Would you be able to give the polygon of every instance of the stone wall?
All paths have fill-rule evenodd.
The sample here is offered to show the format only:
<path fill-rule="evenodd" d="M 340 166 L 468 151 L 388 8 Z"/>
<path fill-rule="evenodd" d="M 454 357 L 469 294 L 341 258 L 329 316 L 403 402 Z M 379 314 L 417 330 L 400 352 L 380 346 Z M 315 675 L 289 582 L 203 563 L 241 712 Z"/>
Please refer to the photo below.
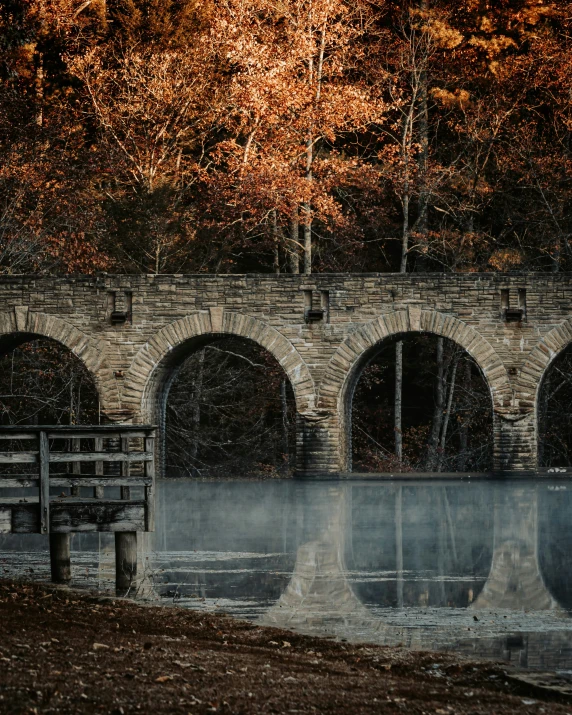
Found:
<path fill-rule="evenodd" d="M 422 331 L 450 338 L 467 350 L 479 364 L 490 388 L 494 413 L 495 469 L 502 473 L 536 468 L 536 399 L 543 374 L 554 357 L 572 341 L 572 274 L 340 274 L 288 275 L 257 274 L 253 275 L 108 275 L 84 277 L 0 276 L 0 349 L 8 350 L 35 335 L 56 339 L 74 352 L 94 375 L 105 415 L 112 421 L 140 421 L 161 424 L 170 377 L 176 367 L 196 348 L 221 335 L 234 335 L 253 340 L 271 352 L 281 364 L 292 383 L 298 410 L 298 471 L 309 474 L 343 471 L 349 467 L 349 401 L 364 361 L 389 336 Z"/>

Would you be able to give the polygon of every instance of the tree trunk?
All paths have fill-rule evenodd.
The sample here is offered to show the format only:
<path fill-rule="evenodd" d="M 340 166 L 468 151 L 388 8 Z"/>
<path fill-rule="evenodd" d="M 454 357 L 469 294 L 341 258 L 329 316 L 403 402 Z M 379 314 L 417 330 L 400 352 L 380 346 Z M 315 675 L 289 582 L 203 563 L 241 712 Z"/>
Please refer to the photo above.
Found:
<path fill-rule="evenodd" d="M 443 383 L 444 371 L 444 359 L 443 355 L 444 339 L 438 336 L 436 357 L 437 363 L 437 378 L 435 404 L 431 430 L 428 442 L 428 450 L 426 467 L 427 471 L 436 471 L 437 463 L 439 440 L 443 418 L 444 398 L 444 387 Z"/>
<path fill-rule="evenodd" d="M 303 227 L 304 241 L 304 274 L 311 274 L 312 270 L 312 241 L 311 210 L 310 204 L 306 203 L 303 207 L 306 214 L 306 220 Z"/>
<path fill-rule="evenodd" d="M 36 110 L 35 123 L 39 126 L 43 126 L 43 115 L 44 93 L 44 76 L 43 53 L 37 53 L 36 58 L 35 88 Z"/>
<path fill-rule="evenodd" d="M 440 449 L 438 457 L 437 471 L 441 473 L 445 452 L 446 440 L 448 428 L 453 402 L 457 369 L 458 365 L 459 357 L 455 357 L 453 363 L 450 380 L 448 391 L 447 406 L 444 417 L 441 432 L 440 445 Z"/>
<path fill-rule="evenodd" d="M 299 245 L 299 220 L 298 207 L 296 206 L 293 211 L 290 221 L 290 238 L 291 242 L 290 259 L 290 270 L 292 274 L 299 274 L 300 270 Z"/>
<path fill-rule="evenodd" d="M 417 224 L 417 233 L 421 236 L 424 243 L 428 245 L 428 215 L 429 195 L 427 182 L 429 144 L 428 103 L 428 77 L 426 71 L 422 71 L 420 78 L 420 87 L 418 128 L 420 151 L 418 156 L 419 188 L 419 200 Z M 421 272 L 427 269 L 426 253 L 418 252 L 416 259 L 416 269 Z M 426 3 L 422 3 L 422 7 L 426 8 Z"/>
<path fill-rule="evenodd" d="M 272 226 L 273 236 L 274 256 L 273 265 L 275 274 L 280 274 L 280 267 L 279 244 L 279 234 L 277 222 L 277 213 L 275 209 L 272 212 Z"/>
<path fill-rule="evenodd" d="M 288 468 L 290 464 L 289 453 L 289 444 L 288 421 L 286 379 L 282 379 L 280 387 L 282 415 L 282 428 L 283 450 L 286 466 Z"/>
<path fill-rule="evenodd" d="M 468 397 L 471 391 L 471 365 L 469 361 L 465 359 L 463 383 L 463 402 L 464 412 L 460 428 L 460 444 L 457 465 L 457 469 L 462 472 L 466 470 L 468 454 L 468 423 L 469 425 L 468 414 L 469 402 Z"/>
<path fill-rule="evenodd" d="M 399 340 L 396 345 L 395 380 L 394 413 L 395 451 L 397 457 L 400 462 L 402 461 L 402 392 L 403 370 L 403 342 Z M 409 175 L 406 161 L 403 201 L 403 216 L 402 239 L 400 269 L 400 273 L 406 273 L 407 269 L 408 246 L 409 230 L 409 209 L 410 205 L 409 188 Z M 404 152 L 408 144 L 407 136 L 408 130 L 408 120 L 406 117 L 404 128 L 403 142 Z"/>
<path fill-rule="evenodd" d="M 205 353 L 204 349 L 199 352 L 198 359 L 199 364 L 193 392 L 193 407 L 191 415 L 191 439 L 190 456 L 193 463 L 190 467 L 194 467 L 198 455 L 199 445 L 199 437 L 201 410 L 200 405 L 202 394 Z"/>

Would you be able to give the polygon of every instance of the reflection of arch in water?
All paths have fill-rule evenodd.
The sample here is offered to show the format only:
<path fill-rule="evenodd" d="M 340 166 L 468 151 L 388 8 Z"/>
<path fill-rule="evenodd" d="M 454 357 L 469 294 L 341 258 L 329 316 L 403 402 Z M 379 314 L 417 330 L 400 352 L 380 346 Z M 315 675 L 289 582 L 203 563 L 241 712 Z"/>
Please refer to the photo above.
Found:
<path fill-rule="evenodd" d="M 316 512 L 310 513 L 311 525 L 315 527 L 309 541 L 301 545 L 297 550 L 295 566 L 289 583 L 280 598 L 262 617 L 261 624 L 302 630 L 319 628 L 321 623 L 350 623 L 354 625 L 361 620 L 370 620 L 371 616 L 354 592 L 348 580 L 344 557 L 344 547 L 348 526 L 347 521 L 349 512 L 348 505 L 351 498 L 351 486 L 329 489 L 327 497 L 319 506 L 320 513 L 316 519 Z"/>
<path fill-rule="evenodd" d="M 107 404 L 117 404 L 118 398 L 116 384 L 105 364 L 105 346 L 103 342 L 95 340 L 61 318 L 42 313 L 30 312 L 25 308 L 16 308 L 14 312 L 0 313 L 0 355 L 5 354 L 28 342 L 39 339 L 47 339 L 52 340 L 64 346 L 82 362 L 94 382 L 103 406 Z"/>
<path fill-rule="evenodd" d="M 298 549 L 292 579 L 281 597 L 264 618 L 264 622 L 276 625 L 304 627 L 324 621 L 342 623 L 353 627 L 365 621 L 378 632 L 385 626 L 371 613 L 371 607 L 466 606 L 481 586 L 488 571 L 492 549 L 492 524 L 486 520 L 491 511 L 486 489 L 466 485 L 462 487 L 389 486 L 348 485 L 330 490 L 326 500 L 318 500 L 319 512 L 306 505 L 304 521 L 313 527 L 307 533 L 307 541 Z M 437 501 L 428 497 L 428 493 L 439 493 L 444 510 L 443 493 L 447 490 L 452 492 L 449 515 L 436 509 Z M 452 520 L 457 528 L 451 545 L 448 533 L 438 534 L 441 520 L 447 525 Z M 407 572 L 432 571 L 426 580 L 407 578 Z M 452 563 L 451 552 L 456 552 L 457 561 Z M 440 548 L 444 553 L 433 553 Z"/>
<path fill-rule="evenodd" d="M 538 558 L 543 581 L 549 591 L 562 607 L 568 610 L 572 610 L 572 570 L 571 565 L 572 543 L 572 491 L 564 484 L 560 483 L 539 487 L 537 495 L 538 505 Z"/>
<path fill-rule="evenodd" d="M 558 605 L 546 585 L 540 567 L 538 549 L 538 511 L 537 492 L 534 487 L 525 487 L 521 489 L 498 490 L 495 502 L 494 531 L 494 551 L 489 575 L 481 593 L 471 606 L 477 609 L 501 609 L 538 611 L 556 609 Z"/>
<path fill-rule="evenodd" d="M 379 350 L 382 343 L 390 338 L 395 338 L 412 333 L 427 333 L 446 338 L 463 348 L 473 358 L 480 369 L 489 388 L 491 396 L 495 432 L 499 431 L 496 414 L 512 404 L 512 390 L 506 369 L 501 360 L 487 340 L 468 325 L 453 317 L 435 311 L 411 307 L 407 310 L 396 311 L 382 316 L 356 329 L 337 350 L 330 360 L 320 384 L 318 403 L 319 408 L 339 411 L 341 423 L 340 468 L 345 471 L 351 469 L 351 409 L 354 391 L 362 371 Z"/>
<path fill-rule="evenodd" d="M 385 488 L 386 497 L 382 503 L 375 496 L 376 487 L 366 485 L 352 486 L 352 516 L 346 549 L 346 562 L 351 571 L 370 573 L 370 577 L 353 584 L 354 591 L 364 603 L 384 607 L 430 607 L 441 606 L 466 607 L 479 593 L 490 567 L 493 541 L 492 502 L 490 490 L 484 485 L 457 484 L 449 486 L 430 486 L 418 483 L 409 485 L 397 484 Z M 427 578 L 408 578 L 411 573 L 420 574 L 427 573 Z"/>
<path fill-rule="evenodd" d="M 144 422 L 159 424 L 164 439 L 165 411 L 169 389 L 181 365 L 190 354 L 210 343 L 225 337 L 234 337 L 252 341 L 269 352 L 277 361 L 290 381 L 299 413 L 306 413 L 314 408 L 314 383 L 307 366 L 291 342 L 270 325 L 255 318 L 217 308 L 194 313 L 165 327 L 153 335 L 145 345 L 139 350 L 132 363 L 125 381 L 125 404 Z M 164 445 L 159 446 L 163 463 Z"/>

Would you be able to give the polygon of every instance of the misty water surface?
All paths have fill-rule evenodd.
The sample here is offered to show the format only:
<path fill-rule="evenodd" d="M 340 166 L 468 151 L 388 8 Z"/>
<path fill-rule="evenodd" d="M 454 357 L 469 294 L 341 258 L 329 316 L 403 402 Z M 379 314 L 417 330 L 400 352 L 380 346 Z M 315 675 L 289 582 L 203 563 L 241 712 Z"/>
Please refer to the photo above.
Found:
<path fill-rule="evenodd" d="M 473 656 L 498 658 L 521 666 L 554 670 L 572 669 L 572 484 L 543 478 L 535 481 L 483 481 L 457 480 L 444 482 L 316 481 L 210 481 L 169 480 L 158 483 L 156 532 L 141 538 L 140 582 L 134 595 L 151 601 L 227 613 L 266 624 L 343 639 L 458 651 Z M 74 584 L 112 590 L 114 574 L 113 535 L 73 535 Z M 49 579 L 49 562 L 45 536 L 0 536 L 3 576 Z"/>

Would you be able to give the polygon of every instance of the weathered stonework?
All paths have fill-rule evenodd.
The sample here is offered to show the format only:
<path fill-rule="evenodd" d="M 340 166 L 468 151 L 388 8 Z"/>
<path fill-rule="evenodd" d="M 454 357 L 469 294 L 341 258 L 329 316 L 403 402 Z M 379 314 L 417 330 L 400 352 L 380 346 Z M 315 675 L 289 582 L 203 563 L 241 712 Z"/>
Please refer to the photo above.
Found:
<path fill-rule="evenodd" d="M 313 474 L 346 471 L 350 465 L 350 428 L 351 400 L 361 369 L 386 338 L 411 332 L 426 332 L 450 338 L 469 352 L 480 367 L 490 389 L 494 415 L 494 467 L 499 473 L 536 469 L 536 403 L 541 380 L 553 359 L 572 341 L 572 274 L 342 274 L 284 275 L 259 274 L 253 275 L 107 275 L 92 277 L 0 276 L 0 351 L 6 351 L 34 336 L 46 336 L 63 344 L 80 358 L 95 378 L 103 412 L 110 421 L 138 421 L 162 425 L 166 396 L 177 366 L 195 349 L 226 334 L 252 340 L 268 350 L 280 363 L 292 383 L 298 411 L 297 456 L 299 473 Z M 521 310 L 521 320 L 507 323 L 505 309 L 509 306 Z"/>

